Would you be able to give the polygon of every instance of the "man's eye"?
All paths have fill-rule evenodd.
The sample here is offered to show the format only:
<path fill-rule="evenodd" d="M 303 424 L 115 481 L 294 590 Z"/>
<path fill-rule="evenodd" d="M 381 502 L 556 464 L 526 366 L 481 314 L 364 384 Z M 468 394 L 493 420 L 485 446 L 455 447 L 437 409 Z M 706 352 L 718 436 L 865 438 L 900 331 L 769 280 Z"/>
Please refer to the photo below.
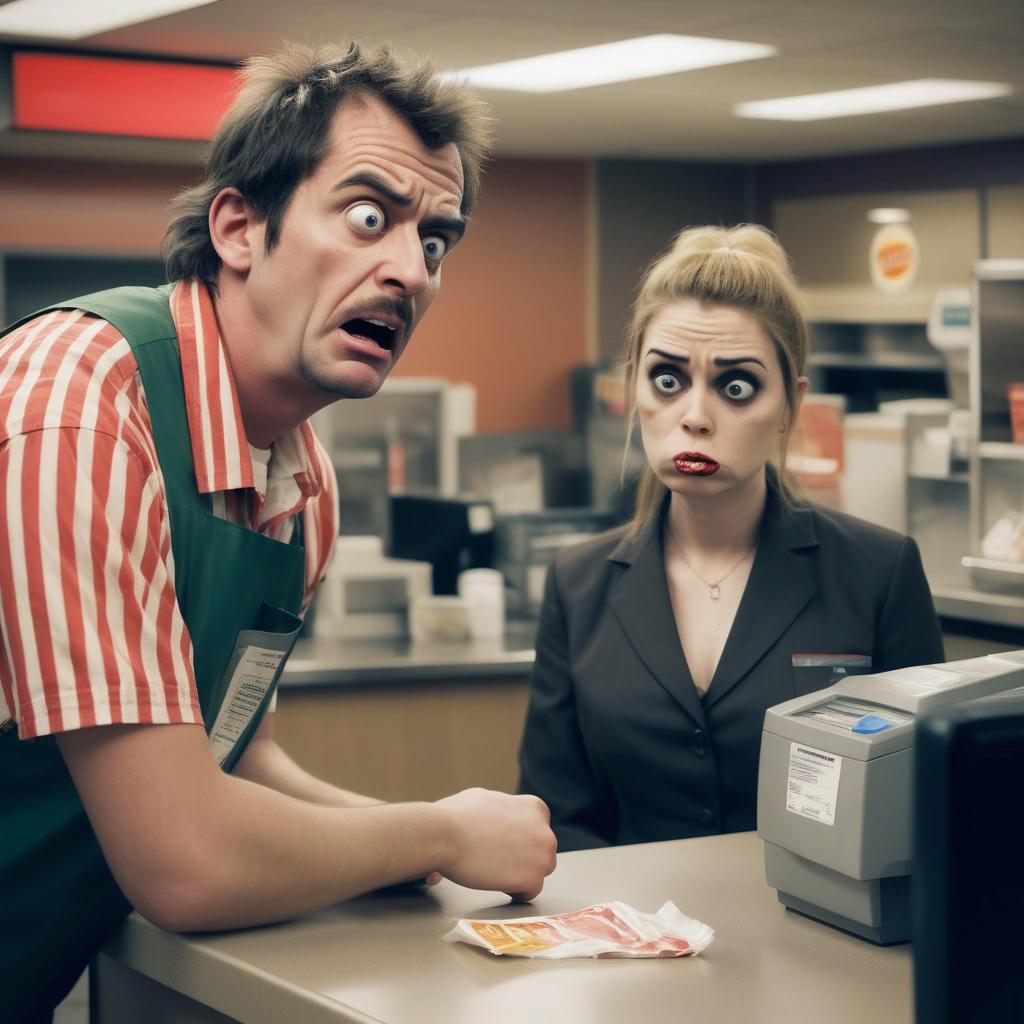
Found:
<path fill-rule="evenodd" d="M 383 231 L 386 222 L 383 211 L 376 205 L 366 202 L 360 202 L 347 209 L 345 215 L 348 225 L 359 234 L 368 235 L 375 235 Z"/>
<path fill-rule="evenodd" d="M 435 264 L 440 263 L 448 249 L 448 243 L 444 237 L 437 235 L 424 236 L 422 242 L 424 254 L 428 262 Z"/>
<path fill-rule="evenodd" d="M 756 393 L 757 389 L 753 383 L 744 377 L 732 377 L 727 380 L 723 387 L 723 391 L 728 398 L 738 401 L 744 401 L 753 397 Z"/>
<path fill-rule="evenodd" d="M 677 376 L 673 372 L 663 371 L 657 371 L 652 375 L 651 379 L 655 389 L 664 394 L 670 394 L 674 393 L 680 389 L 680 382 Z"/>

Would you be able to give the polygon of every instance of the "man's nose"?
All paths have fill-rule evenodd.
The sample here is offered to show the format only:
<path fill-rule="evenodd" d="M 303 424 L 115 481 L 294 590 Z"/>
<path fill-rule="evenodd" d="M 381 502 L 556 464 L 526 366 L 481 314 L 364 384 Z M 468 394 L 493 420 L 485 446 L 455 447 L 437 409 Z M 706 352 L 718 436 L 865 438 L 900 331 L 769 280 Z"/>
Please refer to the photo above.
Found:
<path fill-rule="evenodd" d="M 427 268 L 421 239 L 415 225 L 398 225 L 389 232 L 381 252 L 382 257 L 378 269 L 378 280 L 384 288 L 398 290 L 402 295 L 413 296 L 425 290 L 429 284 L 430 278 Z"/>

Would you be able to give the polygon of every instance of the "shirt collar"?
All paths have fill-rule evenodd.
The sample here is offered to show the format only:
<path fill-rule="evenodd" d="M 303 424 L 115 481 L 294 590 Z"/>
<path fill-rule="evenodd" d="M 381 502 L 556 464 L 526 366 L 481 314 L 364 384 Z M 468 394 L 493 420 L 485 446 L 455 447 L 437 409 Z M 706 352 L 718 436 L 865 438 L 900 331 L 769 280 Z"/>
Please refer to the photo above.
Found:
<path fill-rule="evenodd" d="M 199 493 L 207 493 L 255 487 L 255 478 L 251 456 L 243 425 L 235 384 L 208 288 L 198 280 L 182 280 L 173 289 L 170 306 L 177 333 L 193 458 Z M 271 449 L 287 451 L 292 476 L 306 498 L 319 491 L 323 483 L 318 469 L 317 444 L 309 423 L 303 423 L 277 440 Z"/>

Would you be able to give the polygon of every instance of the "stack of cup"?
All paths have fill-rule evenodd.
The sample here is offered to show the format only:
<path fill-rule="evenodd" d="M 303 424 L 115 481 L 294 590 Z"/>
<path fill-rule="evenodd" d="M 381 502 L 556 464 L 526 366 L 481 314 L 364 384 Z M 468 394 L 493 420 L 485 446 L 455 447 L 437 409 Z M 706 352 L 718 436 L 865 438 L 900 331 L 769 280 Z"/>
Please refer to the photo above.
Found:
<path fill-rule="evenodd" d="M 464 599 L 468 608 L 471 637 L 476 638 L 498 638 L 504 635 L 505 621 L 504 575 L 497 570 L 488 568 L 467 569 L 459 574 L 457 586 L 459 596 Z"/>

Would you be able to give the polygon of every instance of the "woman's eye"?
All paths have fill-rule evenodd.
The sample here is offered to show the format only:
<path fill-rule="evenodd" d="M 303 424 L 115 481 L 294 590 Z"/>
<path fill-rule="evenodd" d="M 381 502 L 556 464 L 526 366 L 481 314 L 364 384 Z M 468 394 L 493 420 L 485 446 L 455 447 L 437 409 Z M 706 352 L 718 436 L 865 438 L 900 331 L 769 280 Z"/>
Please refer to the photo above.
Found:
<path fill-rule="evenodd" d="M 744 377 L 731 377 L 724 383 L 723 390 L 724 394 L 729 398 L 736 401 L 744 401 L 751 398 L 756 394 L 757 388 L 752 382 Z"/>
<path fill-rule="evenodd" d="M 441 236 L 436 235 L 424 236 L 422 242 L 424 254 L 428 262 L 434 264 L 439 264 L 447 252 L 448 246 L 446 239 Z"/>
<path fill-rule="evenodd" d="M 679 390 L 681 386 L 679 379 L 675 374 L 665 371 L 658 371 L 652 375 L 652 382 L 656 390 L 664 394 L 672 394 Z"/>
<path fill-rule="evenodd" d="M 385 227 L 385 217 L 383 211 L 376 205 L 366 202 L 360 202 L 349 208 L 344 215 L 350 227 L 357 232 L 364 235 L 378 235 Z"/>

